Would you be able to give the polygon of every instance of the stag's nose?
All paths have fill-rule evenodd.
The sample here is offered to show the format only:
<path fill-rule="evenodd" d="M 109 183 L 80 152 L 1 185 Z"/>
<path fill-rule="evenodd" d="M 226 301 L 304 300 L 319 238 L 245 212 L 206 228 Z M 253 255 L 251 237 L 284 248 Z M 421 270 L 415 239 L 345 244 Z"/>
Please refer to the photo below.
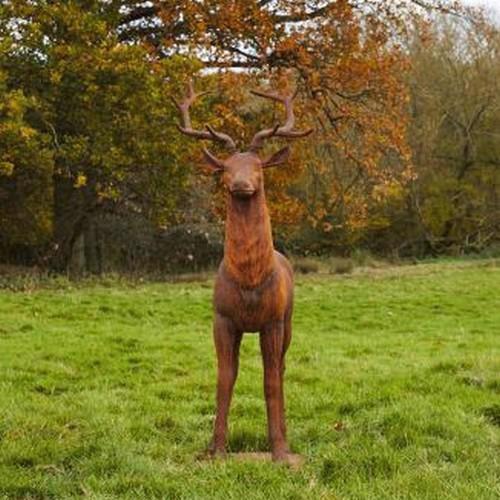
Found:
<path fill-rule="evenodd" d="M 249 181 L 242 179 L 238 179 L 231 184 L 230 189 L 231 194 L 235 196 L 244 198 L 252 196 L 255 192 L 255 188 L 253 186 Z"/>

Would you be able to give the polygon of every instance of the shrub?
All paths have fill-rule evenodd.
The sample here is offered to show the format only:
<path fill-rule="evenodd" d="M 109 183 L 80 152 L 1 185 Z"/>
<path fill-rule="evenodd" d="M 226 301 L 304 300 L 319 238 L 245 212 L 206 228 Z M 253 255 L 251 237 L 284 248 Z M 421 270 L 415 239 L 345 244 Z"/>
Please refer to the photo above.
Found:
<path fill-rule="evenodd" d="M 348 274 L 352 272 L 354 268 L 354 264 L 353 260 L 348 258 L 334 257 L 329 260 L 330 264 L 330 274 Z"/>
<path fill-rule="evenodd" d="M 311 258 L 294 258 L 293 261 L 293 267 L 296 272 L 304 274 L 315 273 L 319 272 L 320 267 L 319 263 Z"/>

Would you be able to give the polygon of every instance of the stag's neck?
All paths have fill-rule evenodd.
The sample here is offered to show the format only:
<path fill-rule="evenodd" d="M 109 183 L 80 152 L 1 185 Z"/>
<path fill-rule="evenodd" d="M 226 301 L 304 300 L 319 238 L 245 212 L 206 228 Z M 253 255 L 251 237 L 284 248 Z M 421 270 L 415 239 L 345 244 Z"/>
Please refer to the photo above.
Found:
<path fill-rule="evenodd" d="M 231 278 L 244 288 L 255 288 L 265 281 L 272 273 L 274 269 L 274 252 L 270 219 L 263 189 L 262 189 L 249 200 L 238 200 L 228 194 L 225 234 L 224 259 L 225 267 Z"/>

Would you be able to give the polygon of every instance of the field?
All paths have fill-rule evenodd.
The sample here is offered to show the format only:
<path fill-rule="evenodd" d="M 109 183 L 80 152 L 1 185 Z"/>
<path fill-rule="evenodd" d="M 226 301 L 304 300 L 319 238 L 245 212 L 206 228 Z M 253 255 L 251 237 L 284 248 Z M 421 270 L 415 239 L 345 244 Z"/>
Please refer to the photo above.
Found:
<path fill-rule="evenodd" d="M 214 407 L 215 367 L 211 333 L 211 282 L 147 284 L 108 282 L 76 286 L 67 283 L 28 293 L 0 291 L 0 498 L 87 498 L 359 499 L 499 499 L 500 491 L 500 268 L 497 260 L 454 263 L 438 263 L 359 272 L 346 276 L 316 275 L 298 278 L 293 340 L 287 359 L 286 395 L 290 444 L 294 452 L 304 455 L 305 464 L 298 470 L 266 462 L 199 459 L 210 437 Z M 258 336 L 246 335 L 242 343 L 241 365 L 230 417 L 230 448 L 232 452 L 267 450 Z"/>

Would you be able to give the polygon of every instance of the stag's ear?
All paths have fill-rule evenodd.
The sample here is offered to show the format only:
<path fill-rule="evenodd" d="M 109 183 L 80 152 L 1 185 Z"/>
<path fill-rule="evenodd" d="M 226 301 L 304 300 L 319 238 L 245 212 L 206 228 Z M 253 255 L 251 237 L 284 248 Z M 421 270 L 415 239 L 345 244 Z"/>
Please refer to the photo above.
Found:
<path fill-rule="evenodd" d="M 213 171 L 220 171 L 224 170 L 224 162 L 216 157 L 205 148 L 202 148 L 203 155 L 207 165 L 211 167 Z"/>
<path fill-rule="evenodd" d="M 286 147 L 278 151 L 262 162 L 262 167 L 265 168 L 274 166 L 279 165 L 287 161 L 290 154 L 290 149 L 288 145 Z"/>

